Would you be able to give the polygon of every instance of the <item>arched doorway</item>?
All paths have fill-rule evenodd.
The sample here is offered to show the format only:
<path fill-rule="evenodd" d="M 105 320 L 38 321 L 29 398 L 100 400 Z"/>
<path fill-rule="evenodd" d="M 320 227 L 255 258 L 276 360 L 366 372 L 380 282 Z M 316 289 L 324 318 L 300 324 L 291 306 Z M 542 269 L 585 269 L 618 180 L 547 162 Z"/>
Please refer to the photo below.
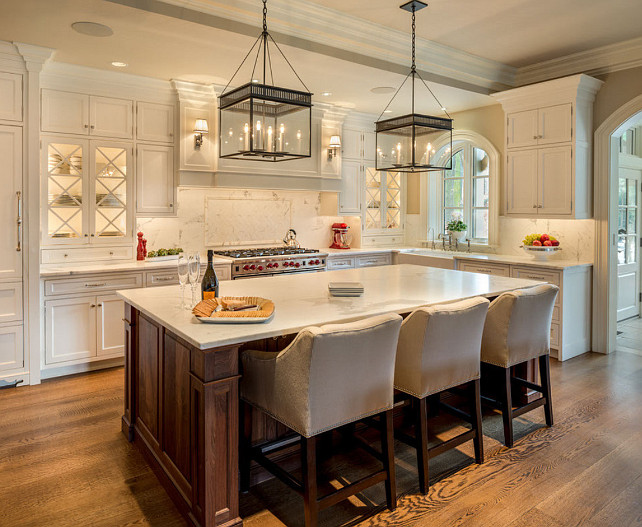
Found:
<path fill-rule="evenodd" d="M 594 174 L 595 206 L 594 215 L 596 222 L 596 249 L 594 269 L 593 320 L 593 350 L 602 353 L 609 353 L 616 350 L 618 298 L 618 244 L 622 242 L 618 226 L 618 217 L 621 211 L 619 186 L 620 180 L 619 154 L 622 135 L 638 123 L 642 123 L 642 94 L 621 107 L 602 123 L 595 133 L 594 142 Z"/>

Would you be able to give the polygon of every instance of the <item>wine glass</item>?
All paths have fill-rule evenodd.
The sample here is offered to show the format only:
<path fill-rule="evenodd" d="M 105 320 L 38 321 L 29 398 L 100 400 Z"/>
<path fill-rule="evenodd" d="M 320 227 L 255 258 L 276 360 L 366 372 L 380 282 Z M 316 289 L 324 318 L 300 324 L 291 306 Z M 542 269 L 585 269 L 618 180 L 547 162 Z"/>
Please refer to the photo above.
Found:
<path fill-rule="evenodd" d="M 181 295 L 182 299 L 181 304 L 181 309 L 185 309 L 185 287 L 188 281 L 189 269 L 189 263 L 187 258 L 182 254 L 180 254 L 177 261 L 178 275 L 179 281 L 181 288 Z"/>
<path fill-rule="evenodd" d="M 193 307 L 196 303 L 196 286 L 198 285 L 200 276 L 200 270 L 201 266 L 200 261 L 200 256 L 197 252 L 189 257 L 188 267 L 189 269 L 188 277 L 191 288 L 191 303 Z"/>

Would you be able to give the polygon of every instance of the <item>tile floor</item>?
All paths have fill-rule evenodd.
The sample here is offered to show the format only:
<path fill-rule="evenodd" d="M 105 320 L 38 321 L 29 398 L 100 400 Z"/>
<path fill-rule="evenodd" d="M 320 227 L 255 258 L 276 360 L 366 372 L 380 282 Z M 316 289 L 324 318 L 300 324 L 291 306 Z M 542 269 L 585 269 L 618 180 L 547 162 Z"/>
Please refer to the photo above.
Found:
<path fill-rule="evenodd" d="M 618 323 L 617 349 L 622 351 L 634 353 L 642 356 L 642 318 L 637 318 L 629 319 Z"/>

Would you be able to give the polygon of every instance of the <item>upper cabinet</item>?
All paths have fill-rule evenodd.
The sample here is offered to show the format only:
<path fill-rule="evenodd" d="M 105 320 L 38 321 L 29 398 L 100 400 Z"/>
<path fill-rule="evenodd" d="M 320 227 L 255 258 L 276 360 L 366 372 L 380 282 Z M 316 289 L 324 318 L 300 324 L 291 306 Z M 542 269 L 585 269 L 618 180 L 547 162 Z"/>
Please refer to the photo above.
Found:
<path fill-rule="evenodd" d="M 0 120 L 13 121 L 23 121 L 23 116 L 22 107 L 23 103 L 22 80 L 22 75 L 12 73 L 0 72 Z"/>
<path fill-rule="evenodd" d="M 137 175 L 136 181 L 137 189 L 137 196 L 136 213 L 145 216 L 163 216 L 175 214 L 175 208 L 176 190 L 174 164 L 174 148 L 165 146 L 138 144 L 136 149 L 137 159 L 136 165 Z"/>
<path fill-rule="evenodd" d="M 374 161 L 376 150 L 376 138 L 374 132 L 352 129 L 347 127 L 343 129 L 342 146 L 342 154 L 344 159 Z"/>
<path fill-rule="evenodd" d="M 143 141 L 170 143 L 174 143 L 174 117 L 175 109 L 173 105 L 169 105 L 144 102 L 138 102 L 136 108 L 136 140 Z"/>
<path fill-rule="evenodd" d="M 564 78 L 502 92 L 493 95 L 502 105 L 506 114 L 506 140 L 505 215 L 519 217 L 569 218 L 582 219 L 592 218 L 592 123 L 593 101 L 603 82 L 585 75 L 575 75 Z"/>
<path fill-rule="evenodd" d="M 94 96 L 83 94 L 46 89 L 42 89 L 42 105 L 41 128 L 43 132 L 52 132 L 129 139 L 133 139 L 133 102 L 129 100 Z"/>

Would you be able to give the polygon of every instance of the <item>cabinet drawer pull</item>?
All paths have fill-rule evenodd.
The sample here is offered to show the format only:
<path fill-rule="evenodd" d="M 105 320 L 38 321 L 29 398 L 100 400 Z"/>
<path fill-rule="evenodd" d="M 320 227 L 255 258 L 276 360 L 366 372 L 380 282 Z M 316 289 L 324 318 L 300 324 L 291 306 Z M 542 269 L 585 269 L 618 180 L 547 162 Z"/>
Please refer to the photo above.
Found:
<path fill-rule="evenodd" d="M 177 280 L 177 277 L 154 277 L 153 279 L 157 281 L 164 281 L 162 282 L 168 281 L 172 281 Z"/>
<path fill-rule="evenodd" d="M 87 283 L 86 282 L 85 287 L 88 288 L 102 287 L 106 286 L 106 283 L 97 283 L 93 284 Z"/>
<path fill-rule="evenodd" d="M 535 280 L 539 280 L 548 282 L 549 281 L 546 277 L 534 275 L 527 275 L 526 278 Z"/>
<path fill-rule="evenodd" d="M 490 269 L 488 269 L 478 268 L 478 272 L 483 273 L 493 274 L 491 273 L 494 272 Z"/>

